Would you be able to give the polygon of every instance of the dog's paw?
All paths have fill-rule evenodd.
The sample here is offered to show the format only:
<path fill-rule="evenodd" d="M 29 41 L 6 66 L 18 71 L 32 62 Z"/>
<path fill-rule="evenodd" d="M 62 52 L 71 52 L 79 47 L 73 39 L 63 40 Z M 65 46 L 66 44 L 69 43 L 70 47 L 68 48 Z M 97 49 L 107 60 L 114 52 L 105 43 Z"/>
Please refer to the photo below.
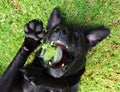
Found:
<path fill-rule="evenodd" d="M 43 30 L 43 25 L 42 21 L 35 19 L 26 24 L 25 25 L 24 27 L 25 37 L 29 39 L 30 38 L 34 39 L 35 41 L 39 41 L 40 40 L 44 37 L 45 33 Z"/>

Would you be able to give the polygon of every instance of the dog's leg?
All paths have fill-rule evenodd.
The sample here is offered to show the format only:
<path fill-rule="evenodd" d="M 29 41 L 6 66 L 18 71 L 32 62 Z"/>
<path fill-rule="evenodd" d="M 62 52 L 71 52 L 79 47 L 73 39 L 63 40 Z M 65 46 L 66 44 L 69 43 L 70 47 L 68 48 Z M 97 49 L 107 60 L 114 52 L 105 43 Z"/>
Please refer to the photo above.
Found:
<path fill-rule="evenodd" d="M 23 43 L 23 44 L 15 57 L 12 62 L 8 67 L 4 74 L 3 75 L 0 79 L 0 91 L 3 92 L 9 92 L 10 87 L 11 87 L 13 82 L 14 82 L 17 77 L 19 77 L 19 69 L 23 67 L 28 57 L 33 50 L 36 49 L 37 46 L 40 45 L 40 41 L 44 36 L 43 25 L 41 21 L 37 20 L 33 20 L 31 21 L 25 25 L 24 29 L 25 35 L 25 39 Z"/>
<path fill-rule="evenodd" d="M 70 92 L 78 92 L 78 89 L 79 83 L 78 83 L 70 88 Z"/>

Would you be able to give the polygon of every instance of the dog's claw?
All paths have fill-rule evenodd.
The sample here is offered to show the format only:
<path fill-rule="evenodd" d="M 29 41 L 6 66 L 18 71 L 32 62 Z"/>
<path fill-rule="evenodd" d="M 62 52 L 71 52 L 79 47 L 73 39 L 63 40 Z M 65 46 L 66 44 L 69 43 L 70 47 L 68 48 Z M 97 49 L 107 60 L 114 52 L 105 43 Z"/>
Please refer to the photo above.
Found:
<path fill-rule="evenodd" d="M 31 38 L 37 41 L 42 39 L 44 37 L 45 33 L 43 30 L 43 25 L 42 21 L 38 20 L 34 19 L 36 20 L 33 20 L 28 23 L 24 26 L 24 31 L 26 35 L 24 35 L 28 38 Z"/>

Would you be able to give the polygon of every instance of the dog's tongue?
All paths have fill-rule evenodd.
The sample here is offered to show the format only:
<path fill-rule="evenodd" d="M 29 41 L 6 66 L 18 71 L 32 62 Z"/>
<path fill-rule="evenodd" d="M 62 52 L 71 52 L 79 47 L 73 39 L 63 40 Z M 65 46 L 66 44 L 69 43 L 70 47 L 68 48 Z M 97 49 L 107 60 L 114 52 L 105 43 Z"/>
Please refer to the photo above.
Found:
<path fill-rule="evenodd" d="M 54 62 L 57 63 L 62 59 L 63 53 L 62 49 L 59 45 L 56 50 L 56 54 L 54 58 Z"/>

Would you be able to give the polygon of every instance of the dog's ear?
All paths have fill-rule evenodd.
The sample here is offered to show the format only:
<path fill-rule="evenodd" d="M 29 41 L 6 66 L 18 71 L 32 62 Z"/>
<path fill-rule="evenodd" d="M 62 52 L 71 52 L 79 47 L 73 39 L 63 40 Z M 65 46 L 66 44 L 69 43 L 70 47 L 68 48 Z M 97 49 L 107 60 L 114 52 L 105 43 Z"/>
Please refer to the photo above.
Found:
<path fill-rule="evenodd" d="M 110 30 L 105 28 L 97 28 L 99 29 L 95 29 L 90 31 L 86 31 L 85 34 L 87 40 L 88 46 L 88 48 L 94 47 L 94 46 L 105 38 L 110 34 Z"/>
<path fill-rule="evenodd" d="M 59 25 L 62 23 L 62 19 L 59 12 L 57 8 L 55 8 L 51 14 L 49 19 L 48 22 L 46 29 L 49 30 L 50 30 Z"/>

